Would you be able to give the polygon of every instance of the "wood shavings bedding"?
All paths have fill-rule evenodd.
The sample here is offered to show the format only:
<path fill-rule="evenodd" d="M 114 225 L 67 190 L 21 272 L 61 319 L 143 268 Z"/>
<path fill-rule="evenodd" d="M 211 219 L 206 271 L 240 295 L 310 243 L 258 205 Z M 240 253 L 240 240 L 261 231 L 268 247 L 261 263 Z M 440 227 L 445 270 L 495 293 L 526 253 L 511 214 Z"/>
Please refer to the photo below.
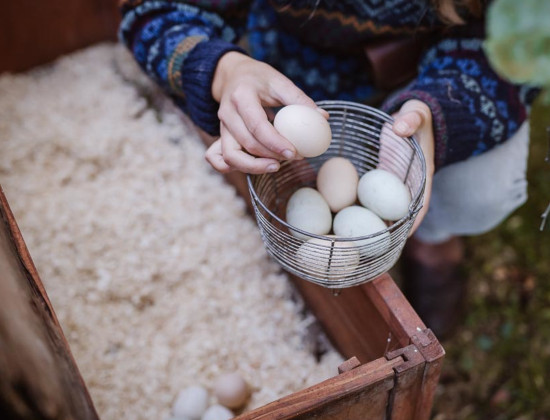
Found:
<path fill-rule="evenodd" d="M 244 201 L 204 162 L 204 148 L 190 124 L 137 68 L 129 54 L 118 44 L 100 44 L 59 59 L 51 65 L 19 75 L 0 74 L 0 179 L 102 420 L 166 418 L 176 393 L 185 386 L 199 384 L 209 388 L 219 373 L 238 369 L 254 389 L 248 410 L 335 375 L 342 357 L 327 344 L 324 337 L 310 332 L 316 324 L 277 265 L 266 257 L 257 227 L 246 213 Z M 319 345 L 324 351 L 319 361 L 314 352 Z"/>

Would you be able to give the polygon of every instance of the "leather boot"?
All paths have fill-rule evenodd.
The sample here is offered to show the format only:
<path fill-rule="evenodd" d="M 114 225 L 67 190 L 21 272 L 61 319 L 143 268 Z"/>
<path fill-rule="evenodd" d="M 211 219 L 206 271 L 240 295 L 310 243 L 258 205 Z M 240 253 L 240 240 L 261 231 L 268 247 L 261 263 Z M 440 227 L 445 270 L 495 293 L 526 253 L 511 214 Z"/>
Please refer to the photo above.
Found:
<path fill-rule="evenodd" d="M 464 302 L 466 291 L 467 279 L 462 270 L 464 251 L 462 240 L 458 237 L 454 237 L 442 243 L 436 244 L 424 243 L 411 236 L 406 245 L 401 258 L 401 265 L 403 280 L 403 292 L 417 313 L 427 326 L 440 339 L 448 338 L 460 323 L 462 319 Z"/>

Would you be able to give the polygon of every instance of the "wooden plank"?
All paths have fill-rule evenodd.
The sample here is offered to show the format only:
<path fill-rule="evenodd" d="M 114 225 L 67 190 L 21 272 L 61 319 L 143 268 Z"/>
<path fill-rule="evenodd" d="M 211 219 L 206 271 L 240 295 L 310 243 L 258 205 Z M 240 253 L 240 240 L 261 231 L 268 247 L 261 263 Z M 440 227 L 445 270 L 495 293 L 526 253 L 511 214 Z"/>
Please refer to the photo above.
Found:
<path fill-rule="evenodd" d="M 289 274 L 291 280 L 300 293 L 308 307 L 316 317 L 322 326 L 324 331 L 337 350 L 346 358 L 355 356 L 361 361 L 367 362 L 383 356 L 389 349 L 401 347 L 401 343 L 392 338 L 392 333 L 389 326 L 376 306 L 369 300 L 362 287 L 344 288 L 338 296 L 334 296 L 331 290 L 299 278 L 293 275 Z M 394 340 L 389 343 L 391 347 L 388 347 L 388 338 Z"/>
<path fill-rule="evenodd" d="M 413 344 L 391 352 L 387 355 L 389 361 L 395 357 L 402 357 L 406 362 L 395 367 L 396 377 L 395 387 L 392 389 L 389 403 L 391 408 L 389 411 L 388 420 L 416 420 L 419 396 L 424 392 L 422 388 L 423 374 L 426 363 L 422 355 L 418 350 Z M 428 414 L 430 413 L 431 407 L 428 407 Z"/>
<path fill-rule="evenodd" d="M 394 282 L 385 281 L 384 277 L 390 277 L 385 275 L 369 284 L 364 290 L 369 298 L 383 314 L 384 319 L 388 322 L 393 332 L 402 342 L 408 338 L 424 361 L 422 372 L 415 372 L 419 376 L 414 386 L 422 391 L 414 397 L 415 406 L 408 413 L 414 420 L 426 420 L 430 419 L 430 414 L 445 355 L 445 351 L 431 330 L 427 329 Z M 397 381 L 405 383 L 410 380 L 407 376 L 402 377 L 398 374 Z M 395 387 L 397 393 L 403 393 L 401 385 Z M 412 397 L 405 392 L 405 399 Z M 403 355 L 398 352 L 394 355 Z M 415 370 L 420 369 L 415 366 Z"/>
<path fill-rule="evenodd" d="M 295 393 L 237 417 L 236 420 L 269 420 L 274 419 L 283 420 L 287 419 L 298 420 L 304 420 L 314 418 L 320 420 L 368 420 L 385 419 L 389 397 L 389 392 L 394 386 L 395 367 L 405 362 L 402 358 L 397 357 L 392 360 L 380 358 L 345 372 L 306 389 Z"/>
<path fill-rule="evenodd" d="M 5 196 L 0 185 L 0 412 L 5 419 L 61 420 L 70 419 L 97 420 L 98 417 L 55 314 L 23 240 Z"/>
<path fill-rule="evenodd" d="M 45 1 L 35 0 L 2 1 L 2 11 L 0 15 L 0 73 L 7 71 L 13 72 L 27 70 L 35 66 L 46 63 L 63 54 L 106 40 L 115 41 L 118 25 L 120 19 L 117 0 L 49 0 Z"/>
<path fill-rule="evenodd" d="M 399 288 L 391 278 L 389 274 L 385 274 L 370 282 L 360 286 L 364 291 L 369 300 L 373 303 L 380 312 L 385 321 L 389 326 L 394 336 L 403 347 L 411 343 L 411 337 L 421 331 L 425 330 L 426 326 L 416 313 Z"/>
<path fill-rule="evenodd" d="M 416 334 L 412 338 L 412 342 L 420 352 L 426 361 L 426 363 L 422 377 L 422 392 L 418 397 L 417 408 L 415 414 L 415 420 L 429 420 L 432 408 L 436 390 L 439 380 L 442 368 L 445 352 L 432 331 L 428 329 L 421 333 Z"/>

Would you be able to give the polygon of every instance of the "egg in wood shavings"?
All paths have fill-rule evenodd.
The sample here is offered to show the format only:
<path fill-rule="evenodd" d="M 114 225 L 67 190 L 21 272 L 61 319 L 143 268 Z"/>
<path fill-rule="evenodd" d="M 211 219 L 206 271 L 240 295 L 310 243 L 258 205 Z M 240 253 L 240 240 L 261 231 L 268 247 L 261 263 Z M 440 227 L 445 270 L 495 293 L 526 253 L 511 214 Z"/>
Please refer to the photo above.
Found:
<path fill-rule="evenodd" d="M 234 418 L 234 413 L 227 408 L 218 404 L 216 404 L 209 407 L 202 416 L 201 420 L 229 420 Z"/>
<path fill-rule="evenodd" d="M 207 390 L 200 386 L 190 386 L 180 391 L 176 399 L 172 408 L 172 412 L 175 417 L 187 420 L 200 420 L 206 410 L 208 405 L 209 395 Z"/>
<path fill-rule="evenodd" d="M 335 235 L 348 238 L 366 236 L 379 232 L 384 231 L 387 227 L 383 220 L 370 210 L 360 206 L 354 205 L 343 209 L 335 215 L 333 223 L 333 230 Z M 369 238 L 353 242 L 359 247 L 361 255 L 378 256 L 386 252 L 390 245 L 390 238 L 389 231 L 385 233 Z"/>
<path fill-rule="evenodd" d="M 328 205 L 320 193 L 315 189 L 308 187 L 301 187 L 293 193 L 288 201 L 286 211 L 286 219 L 287 223 L 306 232 L 321 235 L 327 234 L 331 230 L 332 222 L 332 214 Z M 302 239 L 308 239 L 309 237 L 291 229 L 290 231 L 293 236 Z"/>
<path fill-rule="evenodd" d="M 300 155 L 304 157 L 314 157 L 323 154 L 328 148 L 331 142 L 332 134 L 330 126 L 327 120 L 320 112 L 313 108 L 303 105 L 294 104 L 288 105 L 279 110 L 275 116 L 273 124 L 275 129 L 284 137 L 292 143 Z"/>
<path fill-rule="evenodd" d="M 296 258 L 305 270 L 322 273 L 335 280 L 340 279 L 353 272 L 359 264 L 360 258 L 359 250 L 353 242 L 347 241 L 334 241 L 316 238 L 311 238 L 299 247 L 296 254 Z M 335 238 L 332 234 L 328 236 Z"/>
<path fill-rule="evenodd" d="M 341 157 L 333 157 L 324 162 L 320 168 L 317 177 L 317 189 L 326 200 L 332 212 L 337 212 L 344 208 L 353 204 L 357 198 L 357 190 L 359 178 L 356 168 L 348 159 Z"/>
<path fill-rule="evenodd" d="M 383 219 L 391 221 L 396 221 L 407 215 L 411 201 L 411 195 L 408 188 L 398 176 L 388 171 L 381 169 L 374 169 L 365 173 L 360 179 L 358 186 L 358 198 L 361 204 L 375 213 Z"/>
<path fill-rule="evenodd" d="M 246 382 L 238 372 L 231 372 L 219 376 L 214 383 L 214 393 L 218 402 L 225 407 L 234 409 L 242 407 L 246 402 L 250 394 L 249 388 Z"/>

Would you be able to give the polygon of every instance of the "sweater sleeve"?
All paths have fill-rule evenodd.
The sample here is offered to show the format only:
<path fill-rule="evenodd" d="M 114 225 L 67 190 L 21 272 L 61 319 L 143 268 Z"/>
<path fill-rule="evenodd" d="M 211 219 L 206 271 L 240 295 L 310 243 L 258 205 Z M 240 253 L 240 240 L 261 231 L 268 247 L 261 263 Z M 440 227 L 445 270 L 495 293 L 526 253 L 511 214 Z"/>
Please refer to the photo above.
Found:
<path fill-rule="evenodd" d="M 382 106 L 385 111 L 391 113 L 396 112 L 404 102 L 410 99 L 419 99 L 430 107 L 433 117 L 435 144 L 435 164 L 436 170 L 444 166 L 484 152 L 503 142 L 515 133 L 527 116 L 527 107 L 536 93 L 533 89 L 512 84 L 499 77 L 491 68 L 482 48 L 482 36 L 451 36 L 442 39 L 426 51 L 419 65 L 417 77 L 408 86 L 389 97 Z"/>
<path fill-rule="evenodd" d="M 245 18 L 250 1 L 209 1 L 151 0 L 122 0 L 121 5 L 122 20 L 119 29 L 119 38 L 128 47 L 143 70 L 164 89 L 164 90 L 191 119 L 196 124 L 211 135 L 219 134 L 218 104 L 211 95 L 211 85 L 216 65 L 223 54 L 230 51 L 245 51 L 235 44 L 244 30 Z M 202 7 L 198 7 L 192 3 L 200 3 Z"/>

